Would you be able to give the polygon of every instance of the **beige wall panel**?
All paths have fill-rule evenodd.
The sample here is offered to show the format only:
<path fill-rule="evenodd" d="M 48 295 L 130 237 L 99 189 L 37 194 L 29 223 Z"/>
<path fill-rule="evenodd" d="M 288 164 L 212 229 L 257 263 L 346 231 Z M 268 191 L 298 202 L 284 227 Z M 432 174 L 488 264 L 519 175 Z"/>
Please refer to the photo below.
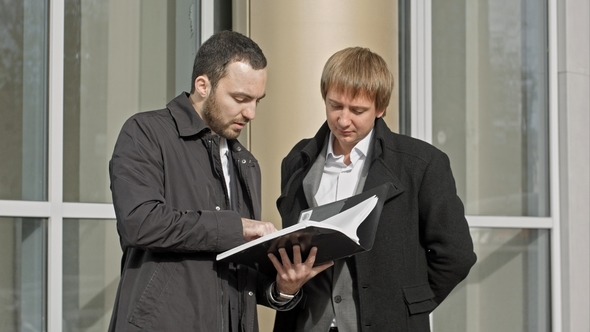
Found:
<path fill-rule="evenodd" d="M 398 54 L 397 1 L 333 0 L 314 1 L 310 0 L 250 0 L 250 36 L 260 45 L 268 60 L 267 97 L 260 103 L 255 120 L 251 123 L 250 148 L 259 161 L 262 169 L 263 219 L 274 222 L 280 228 L 280 219 L 275 203 L 280 191 L 280 164 L 282 159 L 300 139 L 313 136 L 325 119 L 325 110 L 320 91 L 320 78 L 322 69 L 329 56 L 341 49 L 353 46 L 367 47 L 379 54 L 387 61 L 394 75 L 397 86 Z M 396 87 L 387 112 L 386 120 L 392 130 L 398 131 L 398 93 Z M 271 331 L 274 318 L 274 311 L 260 307 L 260 331 Z"/>
<path fill-rule="evenodd" d="M 275 203 L 280 191 L 280 162 L 296 142 L 305 137 L 313 136 L 325 119 L 324 106 L 320 93 L 319 82 L 324 63 L 335 52 L 348 46 L 360 46 L 367 47 L 383 56 L 394 73 L 397 73 L 397 6 L 395 1 L 329 0 L 315 1 L 251 0 L 250 36 L 260 45 L 268 59 L 268 71 L 267 96 L 260 104 L 251 128 L 251 149 L 261 163 L 263 174 L 263 217 L 270 221 L 280 223 Z M 397 130 L 397 88 L 388 109 L 387 121 L 392 129 Z"/>

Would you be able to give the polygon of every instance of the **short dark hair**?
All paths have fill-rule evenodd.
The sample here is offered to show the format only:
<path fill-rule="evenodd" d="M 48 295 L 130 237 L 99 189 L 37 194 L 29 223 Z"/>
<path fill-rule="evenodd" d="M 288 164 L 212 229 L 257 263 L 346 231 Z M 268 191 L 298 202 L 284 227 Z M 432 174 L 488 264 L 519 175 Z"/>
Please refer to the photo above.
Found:
<path fill-rule="evenodd" d="M 226 75 L 226 68 L 231 63 L 241 61 L 249 64 L 253 69 L 258 70 L 263 69 L 267 66 L 267 61 L 260 47 L 251 39 L 237 32 L 225 30 L 214 34 L 201 45 L 195 57 L 190 92 L 193 93 L 195 89 L 195 81 L 198 76 L 206 75 L 210 82 L 213 90 L 215 89 L 220 79 Z"/>
<path fill-rule="evenodd" d="M 324 67 L 320 83 L 322 96 L 324 101 L 329 90 L 333 87 L 337 92 L 344 93 L 350 93 L 354 99 L 358 94 L 373 100 L 378 111 L 385 110 L 389 103 L 394 84 L 393 76 L 388 67 L 386 62 L 382 57 L 366 48 L 358 47 L 350 47 L 337 52 L 330 57 Z"/>

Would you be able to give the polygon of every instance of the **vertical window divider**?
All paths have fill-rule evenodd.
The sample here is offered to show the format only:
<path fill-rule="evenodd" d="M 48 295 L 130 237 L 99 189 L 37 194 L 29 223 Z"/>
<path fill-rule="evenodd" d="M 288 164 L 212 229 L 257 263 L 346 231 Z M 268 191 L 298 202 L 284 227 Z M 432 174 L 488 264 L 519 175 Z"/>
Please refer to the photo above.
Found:
<path fill-rule="evenodd" d="M 548 0 L 548 72 L 549 108 L 549 153 L 550 171 L 549 175 L 550 189 L 550 213 L 553 223 L 550 233 L 551 289 L 551 317 L 552 331 L 562 331 L 562 314 L 561 310 L 562 306 L 562 280 L 561 276 L 562 270 L 561 253 L 560 190 L 559 176 L 560 178 L 559 137 L 558 94 L 558 61 L 557 46 L 558 13 L 556 0 Z"/>
<path fill-rule="evenodd" d="M 416 1 L 411 1 L 411 60 L 411 123 L 411 136 L 432 143 L 432 97 L 431 40 L 431 0 L 418 0 Z"/>
<path fill-rule="evenodd" d="M 432 55 L 431 46 L 432 42 L 431 37 L 431 29 L 432 25 L 431 14 L 431 0 L 418 0 L 414 1 L 410 1 L 410 36 L 411 34 L 410 47 L 410 63 L 411 89 L 410 87 L 411 127 L 410 132 L 411 136 L 425 141 L 431 143 L 432 139 L 432 71 L 431 63 Z M 434 317 L 430 312 L 430 327 L 431 331 L 435 332 Z"/>
<path fill-rule="evenodd" d="M 200 0 L 200 18 L 201 22 L 199 25 L 201 30 L 200 39 L 200 43 L 206 40 L 215 33 L 214 21 L 215 9 L 215 4 L 213 0 Z M 201 44 L 197 45 L 197 49 L 201 46 L 199 45 Z"/>
<path fill-rule="evenodd" d="M 48 200 L 50 204 L 50 215 L 48 219 L 47 246 L 47 332 L 62 332 L 63 305 L 62 307 L 63 272 L 63 215 L 62 210 L 63 202 L 63 122 L 64 116 L 63 112 L 64 54 L 64 13 L 65 7 L 64 0 L 52 0 L 49 6 L 49 70 L 48 77 L 49 81 L 48 88 L 49 109 L 48 138 Z"/>

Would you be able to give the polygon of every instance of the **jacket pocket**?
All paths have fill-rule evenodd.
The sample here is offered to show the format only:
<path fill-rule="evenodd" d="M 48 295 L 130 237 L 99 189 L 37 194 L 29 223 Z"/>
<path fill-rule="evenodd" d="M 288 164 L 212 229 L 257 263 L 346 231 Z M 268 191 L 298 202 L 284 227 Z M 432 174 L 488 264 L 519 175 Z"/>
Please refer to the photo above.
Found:
<path fill-rule="evenodd" d="M 430 287 L 428 283 L 403 287 L 404 299 L 409 311 L 410 315 L 413 315 L 423 313 L 428 313 L 435 309 L 437 305 L 434 299 L 435 296 Z"/>
<path fill-rule="evenodd" d="M 141 328 L 150 328 L 155 318 L 159 316 L 165 307 L 163 303 L 172 276 L 171 269 L 174 267 L 170 265 L 172 264 L 160 262 L 150 277 L 149 281 L 139 299 L 129 319 L 129 322 Z"/>

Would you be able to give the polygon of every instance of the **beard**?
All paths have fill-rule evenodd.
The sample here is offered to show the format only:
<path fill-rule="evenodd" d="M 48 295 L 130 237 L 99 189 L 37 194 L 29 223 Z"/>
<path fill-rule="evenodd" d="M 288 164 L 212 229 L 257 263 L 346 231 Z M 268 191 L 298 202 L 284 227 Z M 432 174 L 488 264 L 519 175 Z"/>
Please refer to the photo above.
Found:
<path fill-rule="evenodd" d="M 215 91 L 213 91 L 204 102 L 202 111 L 203 119 L 206 122 L 213 132 L 227 139 L 235 139 L 241 134 L 241 129 L 232 129 L 231 126 L 234 122 L 247 123 L 250 121 L 240 116 L 239 116 L 226 122 L 223 117 L 222 110 L 221 110 L 217 101 Z"/>

